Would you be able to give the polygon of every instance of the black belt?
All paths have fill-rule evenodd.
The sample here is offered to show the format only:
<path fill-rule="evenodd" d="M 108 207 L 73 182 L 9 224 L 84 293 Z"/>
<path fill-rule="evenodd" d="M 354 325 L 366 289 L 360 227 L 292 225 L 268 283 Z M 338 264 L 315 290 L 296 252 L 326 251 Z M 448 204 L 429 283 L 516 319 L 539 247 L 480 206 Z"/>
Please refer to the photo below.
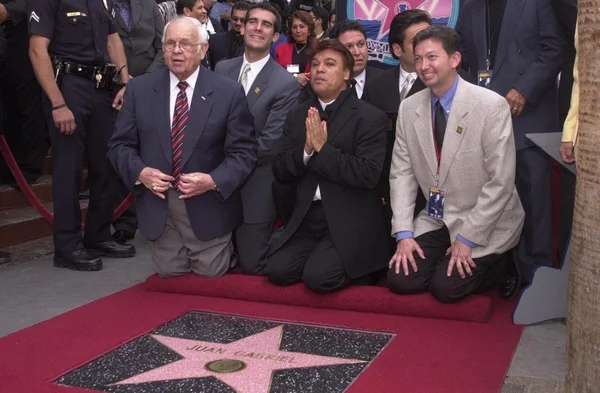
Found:
<path fill-rule="evenodd" d="M 71 75 L 81 77 L 88 80 L 96 82 L 96 75 L 102 73 L 102 66 L 96 66 L 79 64 L 71 62 L 65 61 L 64 64 L 64 68 L 63 72 L 67 75 Z"/>

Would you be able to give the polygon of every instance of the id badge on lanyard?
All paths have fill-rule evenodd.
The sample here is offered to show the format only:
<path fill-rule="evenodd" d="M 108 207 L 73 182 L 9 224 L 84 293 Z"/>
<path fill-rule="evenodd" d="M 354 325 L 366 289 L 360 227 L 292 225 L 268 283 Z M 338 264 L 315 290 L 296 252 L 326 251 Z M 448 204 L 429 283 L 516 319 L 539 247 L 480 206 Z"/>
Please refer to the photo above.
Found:
<path fill-rule="evenodd" d="M 439 187 L 439 177 L 441 157 L 441 149 L 438 149 L 437 141 L 435 135 L 435 131 L 433 131 L 434 145 L 436 153 L 437 163 L 436 178 L 436 182 L 435 187 L 430 187 L 429 191 L 427 209 L 427 216 L 440 220 L 444 218 L 444 213 L 445 191 Z"/>

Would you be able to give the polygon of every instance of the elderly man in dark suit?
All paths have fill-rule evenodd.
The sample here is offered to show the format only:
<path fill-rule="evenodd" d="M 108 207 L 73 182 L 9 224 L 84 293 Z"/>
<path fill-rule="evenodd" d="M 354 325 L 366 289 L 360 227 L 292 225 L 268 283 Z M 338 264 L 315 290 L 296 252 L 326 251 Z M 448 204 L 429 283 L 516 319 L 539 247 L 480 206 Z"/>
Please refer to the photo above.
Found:
<path fill-rule="evenodd" d="M 134 77 L 153 71 L 164 65 L 162 46 L 161 40 L 165 24 L 155 1 L 151 0 L 116 0 L 115 5 L 115 14 L 117 30 L 122 41 L 127 61 L 129 74 Z M 113 222 L 114 229 L 113 238 L 119 242 L 125 242 L 133 238 L 137 229 L 137 221 L 133 204 L 123 215 Z M 127 187 L 123 185 L 120 194 L 119 203 L 125 198 L 128 192 Z"/>
<path fill-rule="evenodd" d="M 250 8 L 245 19 L 245 53 L 242 57 L 226 60 L 218 64 L 215 72 L 241 83 L 245 90 L 250 110 L 254 118 L 255 133 L 259 146 L 257 167 L 242 189 L 242 201 L 244 209 L 244 222 L 234 235 L 242 269 L 248 274 L 260 274 L 263 269 L 271 238 L 273 223 L 277 213 L 271 190 L 274 178 L 271 166 L 282 132 L 285 119 L 288 113 L 296 103 L 300 92 L 300 88 L 295 78 L 270 57 L 270 45 L 278 39 L 282 19 L 273 6 L 267 3 L 258 3 Z"/>
<path fill-rule="evenodd" d="M 390 257 L 381 209 L 381 201 L 377 186 L 382 169 L 386 146 L 386 116 L 374 107 L 358 99 L 352 89 L 348 88 L 354 63 L 353 57 L 349 50 L 337 40 L 327 39 L 319 42 L 311 62 L 311 85 L 317 96 L 313 100 L 302 103 L 291 111 L 285 123 L 282 140 L 282 149 L 273 162 L 273 169 L 278 182 L 296 184 L 296 190 L 294 211 L 280 239 L 275 242 L 268 258 L 265 273 L 270 281 L 279 285 L 288 285 L 301 281 L 311 290 L 322 293 L 341 289 L 351 284 L 376 284 Z"/>
<path fill-rule="evenodd" d="M 164 43 L 164 55 L 168 68 L 132 79 L 129 83 L 124 102 L 116 123 L 114 135 L 109 142 L 109 158 L 125 183 L 137 196 L 137 210 L 141 233 L 150 240 L 150 247 L 156 271 L 162 277 L 181 275 L 192 271 L 198 275 L 214 277 L 226 274 L 230 267 L 233 248 L 231 239 L 233 230 L 242 223 L 242 204 L 239 190 L 256 165 L 257 149 L 252 118 L 241 86 L 200 66 L 200 62 L 205 54 L 208 39 L 206 31 L 195 18 L 181 17 L 170 22 L 166 27 Z"/>
<path fill-rule="evenodd" d="M 551 160 L 544 152 L 528 141 L 525 135 L 531 133 L 560 132 L 557 103 L 557 76 L 562 67 L 566 49 L 566 41 L 549 0 L 509 0 L 505 2 L 498 0 L 481 1 L 477 0 L 467 0 L 462 7 L 457 27 L 461 39 L 463 66 L 478 82 L 504 97 L 510 105 L 517 153 L 517 165 L 516 186 L 526 214 L 524 229 L 518 248 L 517 259 L 521 274 L 517 271 L 510 273 L 500 293 L 505 297 L 512 297 L 520 285 L 520 277 L 527 283 L 531 280 L 535 266 L 552 266 Z"/>

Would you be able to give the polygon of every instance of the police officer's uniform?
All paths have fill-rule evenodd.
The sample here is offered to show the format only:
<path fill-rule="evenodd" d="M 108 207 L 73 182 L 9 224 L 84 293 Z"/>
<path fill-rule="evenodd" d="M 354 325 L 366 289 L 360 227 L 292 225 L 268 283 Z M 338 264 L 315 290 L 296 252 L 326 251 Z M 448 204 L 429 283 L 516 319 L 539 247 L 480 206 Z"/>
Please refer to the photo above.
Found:
<path fill-rule="evenodd" d="M 108 141 L 113 131 L 117 112 L 112 106 L 113 95 L 109 89 L 109 74 L 102 71 L 106 67 L 108 35 L 116 33 L 111 0 L 28 0 L 29 34 L 47 37 L 50 41 L 48 51 L 53 62 L 58 84 L 67 106 L 74 115 L 76 126 L 74 134 L 64 136 L 54 124 L 51 103 L 45 98 L 44 105 L 49 127 L 52 146 L 55 265 L 81 270 L 97 270 L 102 267 L 98 256 L 121 257 L 132 257 L 136 250 L 130 245 L 118 245 L 111 239 L 110 228 L 118 185 L 118 179 L 106 157 Z M 83 155 L 86 150 L 88 158 L 88 176 L 90 195 L 85 228 L 85 234 L 82 239 L 80 228 L 81 216 L 78 195 L 81 184 Z"/>

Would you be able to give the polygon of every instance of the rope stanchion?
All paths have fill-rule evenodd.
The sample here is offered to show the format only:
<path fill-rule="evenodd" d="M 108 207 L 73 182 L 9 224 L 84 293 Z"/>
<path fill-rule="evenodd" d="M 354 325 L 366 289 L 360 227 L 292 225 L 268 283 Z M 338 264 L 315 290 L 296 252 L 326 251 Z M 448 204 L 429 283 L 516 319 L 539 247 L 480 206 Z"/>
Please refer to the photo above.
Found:
<path fill-rule="evenodd" d="M 21 191 L 27 200 L 50 225 L 53 225 L 53 215 L 46 209 L 25 179 L 8 145 L 4 136 L 0 134 L 0 151 L 6 162 Z M 135 199 L 134 195 L 130 193 L 116 209 L 113 214 L 113 221 L 122 215 L 131 205 Z"/>

